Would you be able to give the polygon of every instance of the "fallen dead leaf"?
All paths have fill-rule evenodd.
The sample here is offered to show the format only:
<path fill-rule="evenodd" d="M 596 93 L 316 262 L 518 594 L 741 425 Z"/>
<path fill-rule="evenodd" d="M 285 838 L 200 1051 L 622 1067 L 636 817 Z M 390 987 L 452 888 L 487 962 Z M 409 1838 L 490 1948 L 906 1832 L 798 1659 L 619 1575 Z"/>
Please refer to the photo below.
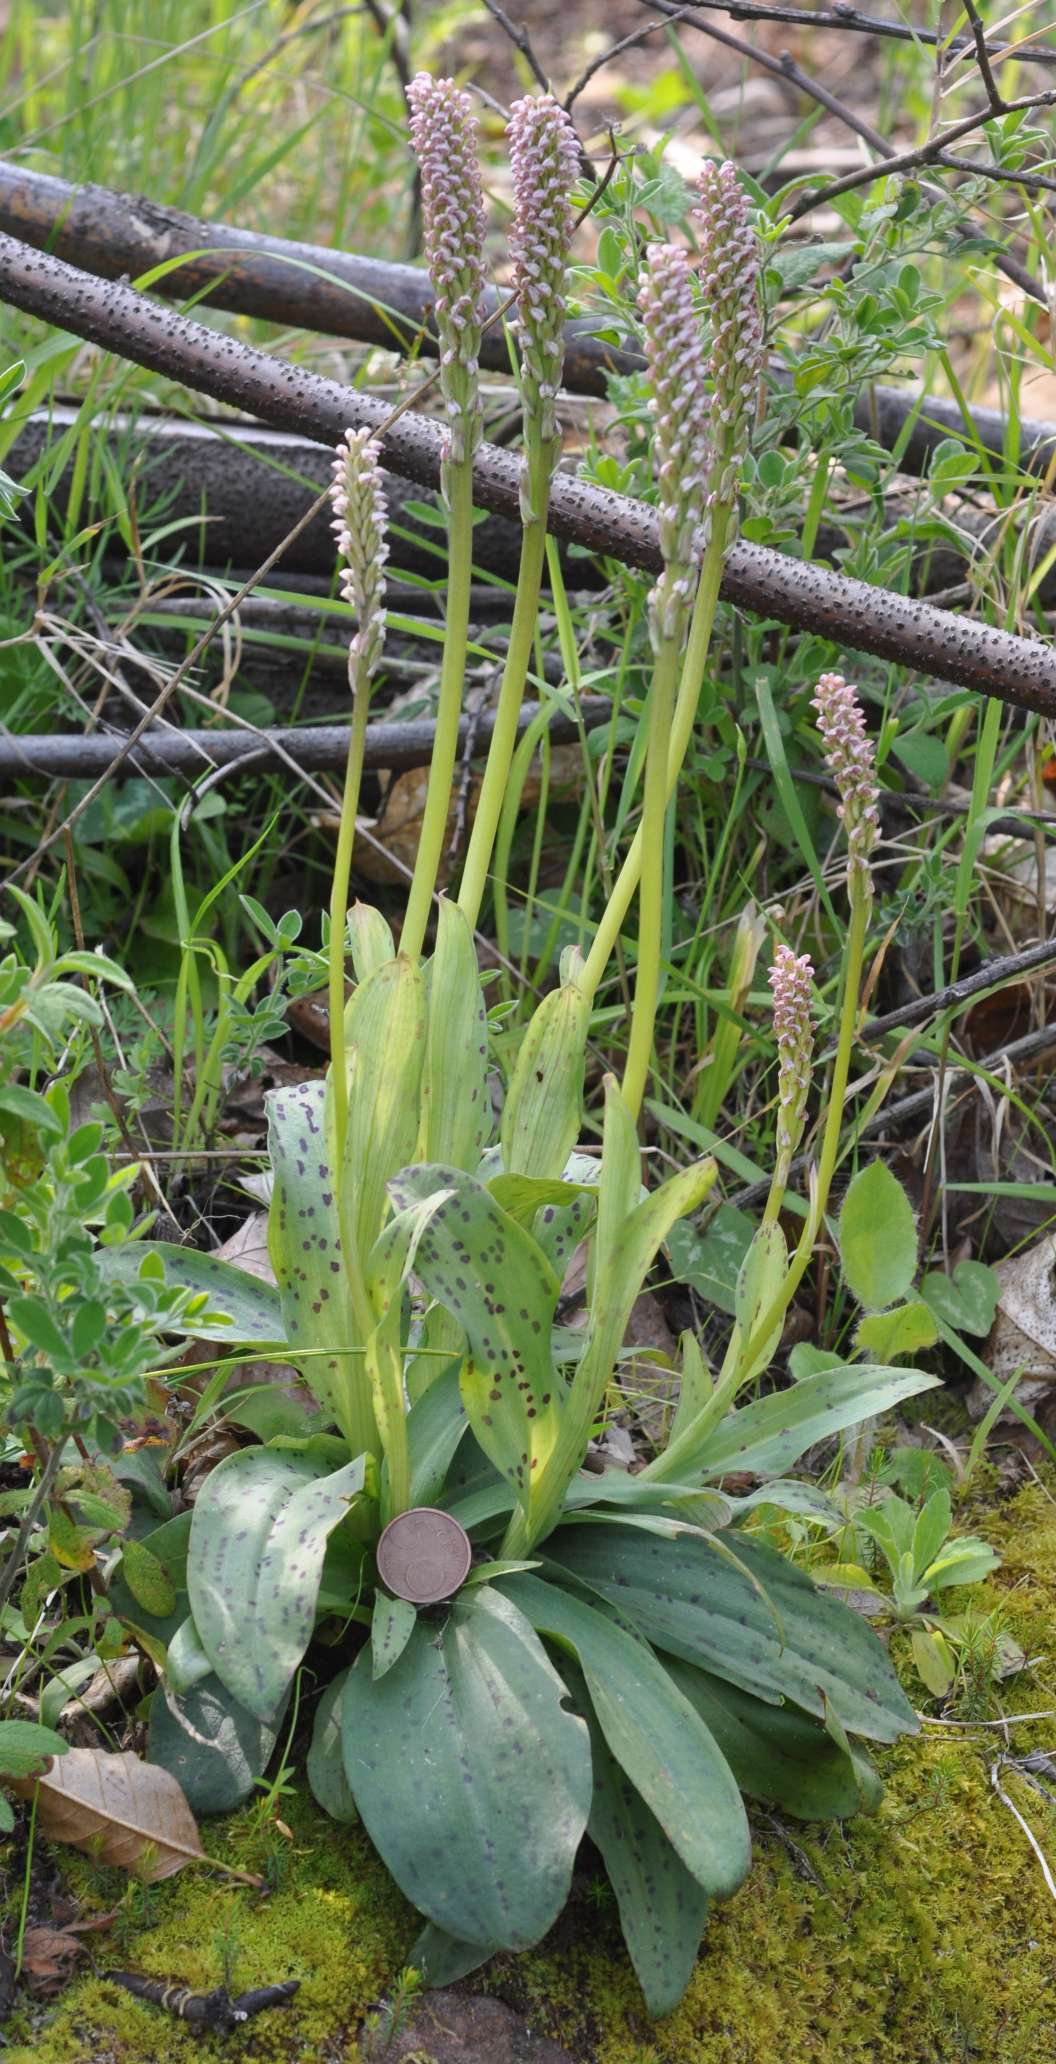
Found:
<path fill-rule="evenodd" d="M 1056 1235 L 1046 1234 L 1021 1254 L 997 1265 L 996 1271 L 1001 1287 L 994 1324 L 986 1349 L 992 1373 L 1003 1383 L 1020 1367 L 1026 1379 L 1056 1381 Z"/>
<path fill-rule="evenodd" d="M 35 1925 L 26 1929 L 22 1954 L 22 1975 L 29 1991 L 37 1998 L 53 1998 L 68 1981 L 77 1962 L 87 1952 L 82 1936 L 110 1927 L 116 1917 L 115 1911 L 81 1920 L 73 1920 L 62 1926 Z"/>
<path fill-rule="evenodd" d="M 91 1855 L 94 1860 L 135 1873 L 147 1883 L 157 1882 L 204 1857 L 197 1826 L 181 1787 L 171 1774 L 128 1753 L 114 1753 L 75 1747 L 52 1761 L 41 1777 L 22 1780 L 7 1785 L 17 1796 L 30 1799 L 38 1786 L 38 1830 L 48 1840 L 67 1843 Z"/>

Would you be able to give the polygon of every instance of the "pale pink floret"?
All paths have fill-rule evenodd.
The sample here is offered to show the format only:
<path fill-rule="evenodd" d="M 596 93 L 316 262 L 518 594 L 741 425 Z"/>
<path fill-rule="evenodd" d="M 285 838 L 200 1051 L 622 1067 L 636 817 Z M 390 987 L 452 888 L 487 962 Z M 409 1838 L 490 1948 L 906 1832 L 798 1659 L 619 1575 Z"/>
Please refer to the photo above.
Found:
<path fill-rule="evenodd" d="M 777 1042 L 779 1066 L 777 1145 L 779 1153 L 792 1153 L 800 1135 L 810 1081 L 813 1044 L 811 1009 L 814 972 L 809 955 L 797 956 L 786 944 L 777 944 L 769 978 L 773 996 L 773 1023 Z"/>
<path fill-rule="evenodd" d="M 711 327 L 709 368 L 713 389 L 713 438 L 716 450 L 716 476 L 713 484 L 716 500 L 732 506 L 739 492 L 741 472 L 756 412 L 764 364 L 763 330 L 759 298 L 759 245 L 748 219 L 747 203 L 734 166 L 728 162 L 718 165 L 710 161 L 704 164 L 699 180 L 700 204 L 696 217 L 701 252 L 700 280 Z"/>
<path fill-rule="evenodd" d="M 579 145 L 570 117 L 550 95 L 523 98 L 513 105 L 507 132 L 514 191 L 514 211 L 509 244 L 513 261 L 526 413 L 537 421 L 541 437 L 548 442 L 556 436 L 555 402 L 563 371 L 566 268 L 574 215 L 569 196 L 579 169 Z"/>
<path fill-rule="evenodd" d="M 840 795 L 839 813 L 847 833 L 849 881 L 859 877 L 869 881 L 868 860 L 880 833 L 874 747 L 867 733 L 857 688 L 839 674 L 831 673 L 820 677 L 812 701 L 817 717 L 825 758 Z"/>
<path fill-rule="evenodd" d="M 646 251 L 646 269 L 638 297 L 650 384 L 653 419 L 654 473 L 659 489 L 660 545 L 666 568 L 653 594 L 654 629 L 664 636 L 675 635 L 695 590 L 696 570 L 707 513 L 712 464 L 707 366 L 699 313 L 694 301 L 689 255 L 679 246 L 652 243 Z"/>
<path fill-rule="evenodd" d="M 348 430 L 333 463 L 330 497 L 334 512 L 332 526 L 339 554 L 341 594 L 356 612 L 357 626 L 349 651 L 350 677 L 361 680 L 369 679 L 380 662 L 385 635 L 384 570 L 388 554 L 386 535 L 387 512 L 382 482 L 379 445 L 366 430 Z"/>
<path fill-rule="evenodd" d="M 441 381 L 448 424 L 449 457 L 457 463 L 470 456 L 480 440 L 477 363 L 483 314 L 485 210 L 477 152 L 477 128 L 469 95 L 449 80 L 422 72 L 412 79 L 407 90 L 412 145 L 421 171 L 424 241 L 435 306 L 435 320 L 440 345 Z"/>

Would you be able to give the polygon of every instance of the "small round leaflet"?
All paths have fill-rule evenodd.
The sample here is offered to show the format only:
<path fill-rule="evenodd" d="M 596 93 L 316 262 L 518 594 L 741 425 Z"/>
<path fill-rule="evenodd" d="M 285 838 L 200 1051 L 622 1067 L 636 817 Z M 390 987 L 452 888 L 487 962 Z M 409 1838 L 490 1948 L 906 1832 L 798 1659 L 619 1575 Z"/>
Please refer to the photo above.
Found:
<path fill-rule="evenodd" d="M 414 1508 L 395 1517 L 383 1531 L 377 1547 L 377 1569 L 384 1584 L 395 1595 L 419 1606 L 436 1603 L 453 1595 L 463 1583 L 471 1566 L 472 1552 L 469 1536 L 453 1516 L 436 1508 Z"/>

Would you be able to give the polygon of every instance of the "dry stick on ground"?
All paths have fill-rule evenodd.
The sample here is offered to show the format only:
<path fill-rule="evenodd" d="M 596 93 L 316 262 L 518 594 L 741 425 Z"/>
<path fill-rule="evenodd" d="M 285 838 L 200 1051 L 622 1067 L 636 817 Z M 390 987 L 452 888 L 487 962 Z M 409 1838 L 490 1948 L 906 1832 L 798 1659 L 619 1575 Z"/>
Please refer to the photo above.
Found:
<path fill-rule="evenodd" d="M 121 733 L 22 735 L 0 731 L 0 776 L 82 779 L 111 771 L 119 748 L 128 775 L 197 773 L 206 766 L 209 777 L 279 760 L 290 769 L 318 772 L 340 770 L 347 759 L 349 727 L 338 724 L 262 731 L 247 722 L 246 728 L 151 731 L 130 751 Z M 365 768 L 396 772 L 430 764 L 435 728 L 432 719 L 378 722 L 366 728 Z M 573 742 L 581 735 L 577 717 L 554 707 L 549 732 L 551 744 Z M 589 732 L 612 718 L 612 705 L 607 698 L 589 697 L 580 703 L 582 726 Z M 478 714 L 472 744 L 476 755 L 486 750 L 494 723 L 493 710 Z M 539 712 L 539 703 L 529 701 L 522 710 L 521 733 Z M 470 743 L 472 719 L 465 717 L 460 732 L 463 749 Z M 197 785 L 186 800 L 194 804 L 201 799 L 202 787 Z"/>
<path fill-rule="evenodd" d="M 413 354 L 434 355 L 437 340 L 430 333 L 432 295 L 425 270 L 209 223 L 143 199 L 92 185 L 77 185 L 0 160 L 0 228 L 104 278 L 134 277 L 183 252 L 191 255 L 150 289 L 161 298 L 203 297 L 218 308 Z M 641 371 L 644 361 L 634 349 L 609 345 L 590 334 L 590 319 L 576 319 L 566 327 L 564 385 L 569 392 L 605 396 L 609 374 Z M 901 471 L 925 471 L 937 442 L 949 435 L 965 436 L 965 423 L 955 403 L 929 396 L 900 457 Z M 855 424 L 893 447 L 920 401 L 911 391 L 880 385 L 857 398 Z M 893 147 L 786 59 L 773 59 L 719 30 L 716 38 L 819 99 L 882 154 Z M 1056 447 L 1056 425 L 1024 422 L 1020 432 L 1020 464 L 1044 472 Z M 972 429 L 983 449 L 1002 454 L 1006 422 L 997 411 L 975 408 Z M 509 374 L 507 339 L 497 324 L 483 334 L 480 357 L 486 370 Z M 1006 259 L 1005 270 L 1028 294 L 1043 299 L 1043 289 L 1015 260 Z"/>
<path fill-rule="evenodd" d="M 443 434 L 439 424 L 410 411 L 394 422 L 392 411 L 370 394 L 342 386 L 178 315 L 121 283 L 105 283 L 0 234 L 0 298 L 39 318 L 274 425 L 333 447 L 349 426 L 366 427 L 380 437 L 385 466 L 430 488 L 439 485 Z M 728 555 L 721 590 L 726 599 L 789 625 L 1044 714 L 1056 715 L 1056 653 L 1046 646 L 742 541 Z M 559 472 L 554 483 L 549 527 L 555 535 L 653 573 L 661 568 L 656 510 Z M 484 445 L 474 461 L 474 496 L 478 506 L 517 519 L 519 504 L 518 456 Z"/>

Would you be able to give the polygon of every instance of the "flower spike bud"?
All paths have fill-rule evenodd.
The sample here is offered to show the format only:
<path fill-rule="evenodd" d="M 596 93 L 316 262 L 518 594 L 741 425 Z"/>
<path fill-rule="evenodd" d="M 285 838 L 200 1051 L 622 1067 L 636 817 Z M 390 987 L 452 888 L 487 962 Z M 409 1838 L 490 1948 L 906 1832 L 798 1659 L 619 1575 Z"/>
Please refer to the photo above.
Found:
<path fill-rule="evenodd" d="M 654 641 L 679 636 L 695 593 L 697 560 L 702 546 L 712 462 L 705 355 L 698 312 L 694 304 L 689 255 L 678 246 L 652 243 L 646 251 L 646 273 L 638 295 L 654 415 L 654 471 L 659 487 L 660 544 L 665 568 L 649 600 Z"/>
<path fill-rule="evenodd" d="M 777 1128 L 777 1149 L 779 1161 L 791 1159 L 801 1136 L 810 1081 L 813 1041 L 811 1019 L 811 1005 L 814 970 L 809 955 L 797 957 L 787 945 L 778 943 L 769 976 L 773 997 L 773 1022 L 777 1043 L 779 1067 Z"/>
<path fill-rule="evenodd" d="M 713 435 L 716 457 L 713 491 L 717 500 L 733 508 L 739 494 L 741 473 L 757 408 L 764 361 L 763 334 L 759 302 L 759 250 L 735 167 L 727 161 L 721 165 L 708 161 L 699 176 L 700 206 L 696 212 L 701 253 L 700 277 L 711 325 L 710 372 L 713 389 Z"/>
<path fill-rule="evenodd" d="M 555 402 L 563 371 L 566 269 L 573 222 L 569 193 L 579 171 L 579 144 L 571 119 L 552 96 L 522 98 L 513 105 L 507 131 L 514 190 L 514 212 L 510 241 L 517 305 L 526 427 L 540 440 L 551 471 L 559 451 Z M 538 519 L 540 512 L 532 507 L 528 461 L 522 463 L 521 484 L 522 516 L 526 522 Z"/>
<path fill-rule="evenodd" d="M 334 512 L 332 526 L 341 563 L 340 580 L 342 597 L 356 611 L 357 627 L 349 647 L 349 676 L 353 686 L 369 681 L 381 659 L 385 633 L 384 570 L 388 554 L 386 535 L 387 510 L 383 491 L 379 444 L 364 430 L 349 430 L 339 446 L 333 464 L 330 497 Z"/>
<path fill-rule="evenodd" d="M 411 141 L 421 171 L 423 220 L 427 261 L 435 301 L 435 319 L 440 347 L 441 386 L 447 417 L 447 458 L 458 465 L 471 458 L 481 438 L 478 390 L 478 357 L 483 313 L 485 209 L 477 152 L 477 124 L 472 114 L 470 97 L 451 80 L 420 73 L 408 85 Z"/>
<path fill-rule="evenodd" d="M 848 846 L 848 886 L 871 892 L 869 859 L 880 832 L 874 746 L 867 733 L 857 689 L 838 674 L 824 674 L 819 680 L 811 705 L 815 708 L 826 761 L 840 794 L 839 814 L 846 830 Z"/>

